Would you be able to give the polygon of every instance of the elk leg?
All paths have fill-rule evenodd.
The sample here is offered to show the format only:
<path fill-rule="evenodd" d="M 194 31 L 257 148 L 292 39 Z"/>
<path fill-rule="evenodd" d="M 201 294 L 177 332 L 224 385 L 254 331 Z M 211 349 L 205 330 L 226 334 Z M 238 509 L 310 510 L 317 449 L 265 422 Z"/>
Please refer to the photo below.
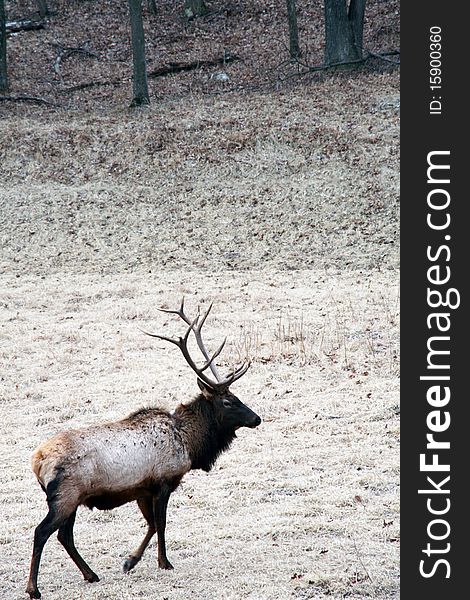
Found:
<path fill-rule="evenodd" d="M 169 498 L 174 488 L 166 483 L 163 483 L 157 495 L 153 497 L 153 509 L 158 541 L 158 564 L 161 569 L 173 569 L 173 567 L 166 556 L 165 533 L 167 509 Z"/>
<path fill-rule="evenodd" d="M 123 571 L 127 573 L 134 568 L 141 559 L 144 552 L 155 533 L 155 523 L 152 498 L 142 498 L 137 500 L 137 503 L 148 524 L 148 530 L 141 544 L 124 562 L 123 567 Z"/>
<path fill-rule="evenodd" d="M 79 553 L 76 548 L 74 543 L 73 530 L 76 515 L 76 511 L 74 511 L 59 529 L 58 534 L 58 539 L 81 572 L 86 580 L 91 583 L 99 581 L 99 577 L 95 574 Z"/>
<path fill-rule="evenodd" d="M 37 581 L 41 557 L 44 546 L 49 538 L 64 522 L 64 516 L 58 516 L 54 507 L 50 507 L 48 513 L 43 521 L 39 524 L 35 530 L 33 552 L 31 562 L 29 579 L 25 593 L 29 594 L 31 599 L 37 599 L 42 597 L 37 586 Z"/>

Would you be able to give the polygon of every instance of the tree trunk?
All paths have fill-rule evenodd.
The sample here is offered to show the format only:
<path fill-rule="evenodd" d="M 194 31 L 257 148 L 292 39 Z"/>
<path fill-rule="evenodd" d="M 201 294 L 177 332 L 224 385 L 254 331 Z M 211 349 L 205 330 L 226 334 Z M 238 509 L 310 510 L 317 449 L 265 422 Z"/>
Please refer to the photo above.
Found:
<path fill-rule="evenodd" d="M 0 91 L 6 91 L 8 88 L 7 67 L 6 44 L 6 17 L 4 0 L 0 0 Z"/>
<path fill-rule="evenodd" d="M 361 58 L 363 58 L 363 31 L 365 11 L 366 0 L 350 0 L 348 16 L 352 27 L 355 44 Z"/>
<path fill-rule="evenodd" d="M 325 66 L 356 62 L 362 60 L 362 51 L 357 47 L 354 31 L 358 32 L 359 24 L 357 24 L 354 30 L 346 5 L 346 0 L 325 0 L 325 35 L 326 39 L 325 48 Z M 357 4 L 365 6 L 365 0 L 358 0 Z M 363 20 L 360 23 L 361 32 L 360 37 L 362 43 L 362 32 Z M 356 19 L 356 7 L 353 11 Z M 355 0 L 350 0 L 355 4 Z"/>
<path fill-rule="evenodd" d="M 287 0 L 287 7 L 289 30 L 289 40 L 290 42 L 289 47 L 290 55 L 291 59 L 296 59 L 300 58 L 301 54 L 299 43 L 298 30 L 297 19 L 296 4 L 296 0 Z"/>
<path fill-rule="evenodd" d="M 133 107 L 150 104 L 147 80 L 147 76 L 145 54 L 145 43 L 142 14 L 141 0 L 129 0 L 132 46 L 133 58 L 133 99 L 131 105 Z"/>
<path fill-rule="evenodd" d="M 184 15 L 189 19 L 205 15 L 208 11 L 206 6 L 203 0 L 185 0 L 184 5 Z"/>

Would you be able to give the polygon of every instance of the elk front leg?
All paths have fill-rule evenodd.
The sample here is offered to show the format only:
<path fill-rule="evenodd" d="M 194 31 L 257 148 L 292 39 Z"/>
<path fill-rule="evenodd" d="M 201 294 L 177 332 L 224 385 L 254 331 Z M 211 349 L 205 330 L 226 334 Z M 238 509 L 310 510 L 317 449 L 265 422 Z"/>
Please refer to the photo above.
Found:
<path fill-rule="evenodd" d="M 141 544 L 124 562 L 123 567 L 123 571 L 127 573 L 134 568 L 136 564 L 140 561 L 145 550 L 156 531 L 155 526 L 155 521 L 153 509 L 153 498 L 143 498 L 136 501 L 139 507 L 148 524 L 148 530 Z"/>

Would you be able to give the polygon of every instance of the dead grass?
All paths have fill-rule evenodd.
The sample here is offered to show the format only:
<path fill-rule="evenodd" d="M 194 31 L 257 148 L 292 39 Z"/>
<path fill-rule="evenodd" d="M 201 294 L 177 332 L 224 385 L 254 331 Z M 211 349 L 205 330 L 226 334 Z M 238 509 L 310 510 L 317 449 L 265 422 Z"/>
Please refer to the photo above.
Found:
<path fill-rule="evenodd" d="M 370 281 L 355 281 L 356 298 L 344 297 L 342 277 L 323 277 L 319 279 L 326 288 L 321 295 L 321 309 L 314 319 L 309 304 L 296 308 L 272 307 L 255 322 L 244 323 L 239 338 L 236 342 L 234 355 L 239 362 L 248 358 L 264 363 L 281 362 L 299 366 L 313 364 L 342 369 L 355 373 L 362 370 L 389 372 L 390 375 L 397 375 L 399 340 L 396 335 L 399 316 L 399 295 L 391 296 L 389 291 L 385 296 L 382 290 L 371 289 Z M 341 292 L 337 293 L 338 285 Z"/>
<path fill-rule="evenodd" d="M 398 486 L 398 192 L 398 83 L 396 75 L 366 75 L 362 78 L 340 79 L 272 94 L 228 95 L 213 101 L 199 96 L 167 101 L 137 116 L 113 109 L 100 115 L 77 112 L 31 115 L 2 121 L 0 216 L 1 245 L 0 348 L 0 480 L 0 598 L 23 599 L 34 529 L 45 513 L 44 497 L 29 468 L 29 456 L 36 445 L 56 431 L 122 417 L 141 406 L 160 404 L 170 408 L 195 393 L 195 382 L 175 349 L 142 335 L 136 326 L 159 330 L 176 326 L 155 309 L 163 304 L 174 305 L 184 293 L 189 307 L 215 300 L 214 315 L 207 327 L 211 345 L 229 335 L 225 366 L 248 354 L 253 366 L 233 390 L 262 416 L 263 424 L 255 431 L 243 431 L 210 474 L 190 473 L 169 504 L 168 551 L 176 571 L 158 572 L 154 545 L 130 577 L 121 574 L 121 561 L 143 538 L 144 526 L 134 505 L 107 512 L 80 511 L 76 528 L 77 545 L 101 577 L 100 584 L 86 585 L 55 539 L 47 544 L 39 580 L 44 600 L 153 598 L 175 600 L 257 600 L 369 598 L 391 600 L 398 598 L 399 507 Z"/>
<path fill-rule="evenodd" d="M 214 272 L 258 268 L 371 269 L 397 268 L 398 262 L 398 113 L 388 104 L 382 109 L 384 99 L 397 99 L 397 77 L 393 75 L 333 80 L 319 86 L 313 85 L 283 93 L 224 97 L 210 102 L 202 97 L 187 103 L 170 101 L 136 116 L 117 111 L 104 116 L 63 114 L 40 119 L 40 128 L 34 118 L 7 120 L 1 130 L 3 184 L 0 219 L 3 249 L 0 269 L 21 272 L 25 263 L 35 272 L 45 274 L 51 269 L 82 271 L 91 268 L 107 273 L 120 270 L 175 268 L 182 266 Z M 227 140 L 241 132 L 250 144 L 226 150 Z"/>
<path fill-rule="evenodd" d="M 190 307 L 211 297 L 216 301 L 214 316 L 207 328 L 215 344 L 223 330 L 232 341 L 250 329 L 262 333 L 250 372 L 237 385 L 236 392 L 264 418 L 259 431 L 241 431 L 232 450 L 222 457 L 211 474 L 191 473 L 172 499 L 168 529 L 169 553 L 177 569 L 172 573 L 156 572 L 155 547 L 150 547 L 142 563 L 129 578 L 120 573 L 120 563 L 143 534 L 143 522 L 133 505 L 108 513 L 80 511 L 77 527 L 77 544 L 103 579 L 97 586 L 85 585 L 55 540 L 48 543 L 40 578 L 45 599 L 63 598 L 64 588 L 75 598 L 169 597 L 282 599 L 287 598 L 398 597 L 398 429 L 396 359 L 391 370 L 389 356 L 393 348 L 384 349 L 381 362 L 364 341 L 361 350 L 348 346 L 348 356 L 358 364 L 367 356 L 360 370 L 342 363 L 343 349 L 337 350 L 338 360 L 321 355 L 321 337 L 315 336 L 315 361 L 292 355 L 290 335 L 280 340 L 276 314 L 283 314 L 286 305 L 303 316 L 303 332 L 309 331 L 306 322 L 327 325 L 331 310 L 322 301 L 335 290 L 335 307 L 343 300 L 349 308 L 342 316 L 349 328 L 356 329 L 355 316 L 367 296 L 371 305 L 377 296 L 390 306 L 396 305 L 397 291 L 393 273 L 367 277 L 367 284 L 357 285 L 354 275 L 323 279 L 312 289 L 310 271 L 292 274 L 251 273 L 208 279 L 202 274 L 176 272 L 150 278 L 137 274 L 95 279 L 88 274 L 9 278 L 2 297 L 2 429 L 1 433 L 2 481 L 0 505 L 2 510 L 2 598 L 21 598 L 27 571 L 33 530 L 45 511 L 44 499 L 29 469 L 29 457 L 36 444 L 58 430 L 120 417 L 142 405 L 162 404 L 171 407 L 194 392 L 195 382 L 175 350 L 142 335 L 136 325 L 165 330 L 166 317 L 156 312 L 156 306 L 174 302 L 184 292 Z M 373 322 L 377 331 L 389 330 L 391 338 L 396 341 L 397 325 L 378 304 L 374 313 L 360 322 Z"/>

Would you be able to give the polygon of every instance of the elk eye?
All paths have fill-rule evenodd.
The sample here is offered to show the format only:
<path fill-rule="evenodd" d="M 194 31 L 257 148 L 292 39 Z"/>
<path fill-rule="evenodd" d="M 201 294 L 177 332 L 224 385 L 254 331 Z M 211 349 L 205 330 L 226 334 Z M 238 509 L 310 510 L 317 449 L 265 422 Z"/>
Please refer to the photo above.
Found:
<path fill-rule="evenodd" d="M 226 398 L 225 399 L 224 397 L 223 402 L 224 407 L 228 408 L 232 406 L 232 404 L 231 400 L 230 400 Z"/>

